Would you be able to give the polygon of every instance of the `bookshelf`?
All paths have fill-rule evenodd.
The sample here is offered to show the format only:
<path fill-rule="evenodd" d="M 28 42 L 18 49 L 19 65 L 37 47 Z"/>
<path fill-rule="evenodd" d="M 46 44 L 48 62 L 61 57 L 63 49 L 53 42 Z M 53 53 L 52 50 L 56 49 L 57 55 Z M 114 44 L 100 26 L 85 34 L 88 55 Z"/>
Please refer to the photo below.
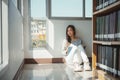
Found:
<path fill-rule="evenodd" d="M 93 40 L 92 44 L 93 42 L 92 53 L 92 65 L 93 75 L 97 76 L 99 79 L 100 80 L 108 80 L 113 79 L 118 80 L 118 77 L 120 80 L 120 76 L 118 70 L 119 72 L 120 65 L 119 67 L 120 61 L 120 0 L 93 0 Z M 103 68 L 102 69 L 98 67 L 102 67 L 97 64 L 99 63 L 98 54 L 100 57 L 100 52 L 102 56 L 105 55 L 106 55 L 106 57 L 104 57 L 106 58 L 101 57 L 102 62 L 104 62 Z M 111 61 L 114 63 L 110 65 L 110 67 L 107 62 L 107 61 L 109 62 L 110 60 L 106 60 L 107 56 L 108 53 L 112 53 L 111 54 L 113 57 Z M 112 71 L 107 70 L 108 68 L 112 69 Z M 110 54 L 109 55 L 109 57 L 111 57 Z M 105 47 L 105 51 L 104 49 Z M 105 59 L 105 62 L 104 60 Z M 117 64 L 119 65 L 116 65 Z M 112 68 L 111 66 L 112 65 Z"/>

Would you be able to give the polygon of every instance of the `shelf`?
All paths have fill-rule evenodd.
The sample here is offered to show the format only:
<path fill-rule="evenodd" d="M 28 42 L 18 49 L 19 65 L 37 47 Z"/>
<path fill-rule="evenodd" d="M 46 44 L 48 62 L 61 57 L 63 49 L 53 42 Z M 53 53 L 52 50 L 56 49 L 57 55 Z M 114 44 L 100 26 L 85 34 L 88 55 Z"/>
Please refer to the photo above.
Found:
<path fill-rule="evenodd" d="M 120 1 L 118 1 L 108 6 L 107 7 L 94 12 L 93 15 L 101 15 L 108 14 L 109 13 L 117 10 L 120 9 Z"/>
<path fill-rule="evenodd" d="M 118 12 L 116 11 L 120 10 L 120 0 L 116 0 L 118 1 L 114 3 L 110 5 L 109 5 L 106 7 L 102 9 L 98 10 L 96 10 L 97 0 L 93 0 L 93 21 L 92 19 L 93 25 L 93 32 L 92 30 L 93 34 L 93 39 L 92 44 L 93 42 L 92 49 L 92 68 L 93 74 L 94 76 L 99 78 L 99 80 L 118 80 L 120 79 L 120 75 L 118 78 L 117 75 L 113 74 L 115 73 L 111 71 L 111 73 L 107 72 L 107 69 L 109 72 L 108 68 L 109 70 L 109 67 L 106 68 L 108 69 L 102 68 L 106 70 L 104 70 L 97 68 L 99 67 L 95 64 L 97 64 L 97 60 L 99 59 L 98 57 L 98 53 L 104 54 L 102 53 L 104 53 L 103 48 L 105 48 L 105 50 L 107 49 L 107 51 L 104 52 L 106 53 L 106 52 L 109 53 L 109 51 L 108 49 L 112 48 L 110 49 L 112 49 L 113 46 L 120 46 L 120 41 L 101 41 L 95 40 L 95 36 L 96 32 L 97 28 L 96 30 L 96 25 L 98 21 L 97 22 L 97 17 L 107 16 L 108 15 L 113 13 L 114 12 Z M 111 61 L 114 61 L 113 64 L 117 61 L 113 60 Z M 102 46 L 103 46 L 106 45 L 105 47 L 101 47 Z M 111 56 L 112 58 L 112 55 L 108 56 L 110 57 Z M 109 46 L 111 48 L 107 48 Z M 106 19 L 105 19 L 105 20 L 109 21 Z M 101 44 L 100 45 L 100 46 L 97 45 Z M 114 51 L 112 50 L 110 50 L 110 51 Z M 110 20 L 112 19 L 111 17 Z M 110 23 L 105 23 L 108 24 Z M 109 24 L 112 25 L 114 24 Z M 108 29 L 110 28 L 105 28 Z M 117 63 L 119 64 L 118 61 Z M 113 14 L 112 16 L 114 16 Z M 110 52 L 112 53 L 114 52 Z"/>
<path fill-rule="evenodd" d="M 120 45 L 120 41 L 95 41 L 94 39 L 93 43 L 105 45 Z"/>

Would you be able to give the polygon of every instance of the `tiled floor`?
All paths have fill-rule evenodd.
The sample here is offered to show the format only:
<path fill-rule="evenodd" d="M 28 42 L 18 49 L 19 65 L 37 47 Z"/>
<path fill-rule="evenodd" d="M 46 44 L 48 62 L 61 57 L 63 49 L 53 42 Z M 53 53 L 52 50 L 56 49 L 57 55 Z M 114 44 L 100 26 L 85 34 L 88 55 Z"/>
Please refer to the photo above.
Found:
<path fill-rule="evenodd" d="M 78 72 L 74 72 L 73 69 L 72 69 L 64 64 L 26 64 L 24 67 L 23 73 L 22 74 L 20 78 L 20 80 L 98 80 L 94 78 L 93 79 L 92 72 L 93 71 L 86 71 Z"/>

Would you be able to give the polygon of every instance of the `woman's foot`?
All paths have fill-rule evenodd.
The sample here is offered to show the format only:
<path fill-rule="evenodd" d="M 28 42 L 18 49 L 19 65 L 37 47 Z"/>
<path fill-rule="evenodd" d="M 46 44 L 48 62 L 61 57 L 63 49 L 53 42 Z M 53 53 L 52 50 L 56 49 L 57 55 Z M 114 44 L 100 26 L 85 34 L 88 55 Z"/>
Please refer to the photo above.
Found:
<path fill-rule="evenodd" d="M 80 64 L 76 63 L 74 65 L 74 70 L 75 72 L 79 72 L 83 71 L 82 66 Z"/>
<path fill-rule="evenodd" d="M 85 62 L 84 65 L 84 71 L 90 71 L 91 69 L 90 64 L 89 66 L 89 62 Z"/>

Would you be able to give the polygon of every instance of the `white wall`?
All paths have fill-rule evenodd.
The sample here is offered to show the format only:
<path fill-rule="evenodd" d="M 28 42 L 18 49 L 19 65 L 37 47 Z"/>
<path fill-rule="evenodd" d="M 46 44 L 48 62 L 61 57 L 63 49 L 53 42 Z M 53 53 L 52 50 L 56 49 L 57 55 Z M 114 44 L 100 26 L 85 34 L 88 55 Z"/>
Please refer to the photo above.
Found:
<path fill-rule="evenodd" d="M 21 16 L 13 2 L 10 0 L 9 0 L 8 13 L 8 43 L 9 47 L 8 45 L 9 51 L 9 61 L 7 69 L 3 76 L 0 78 L 0 80 L 13 80 L 13 78 L 15 75 L 22 62 L 24 59 L 23 44 L 22 45 L 23 41 L 22 39 L 23 35 L 22 36 L 23 23 L 22 16 Z M 3 0 L 5 1 L 7 0 Z"/>
<path fill-rule="evenodd" d="M 29 49 L 27 50 L 25 54 L 25 58 L 58 58 L 63 57 L 62 53 L 61 52 L 61 48 L 63 39 L 65 39 L 66 33 L 65 35 L 66 29 L 66 27 L 70 24 L 74 25 L 76 28 L 78 37 L 80 37 L 83 42 L 83 43 L 86 47 L 86 52 L 89 57 L 91 57 L 92 53 L 92 20 L 47 20 L 47 35 L 46 33 L 47 39 L 47 44 L 46 49 L 41 50 L 33 51 Z M 25 42 L 29 44 L 29 40 L 25 41 Z M 27 29 L 27 33 L 28 31 L 30 29 Z M 27 37 L 28 39 L 28 36 Z"/>
<path fill-rule="evenodd" d="M 86 52 L 89 57 L 91 56 L 92 50 L 92 20 L 48 20 L 47 31 L 47 42 L 48 44 L 47 49 L 51 52 L 54 57 L 59 57 L 63 56 L 61 54 L 61 45 L 64 38 L 65 40 L 66 34 L 66 27 L 71 24 L 75 26 L 76 28 L 78 38 L 79 36 L 83 42 L 83 43 L 86 47 Z"/>

